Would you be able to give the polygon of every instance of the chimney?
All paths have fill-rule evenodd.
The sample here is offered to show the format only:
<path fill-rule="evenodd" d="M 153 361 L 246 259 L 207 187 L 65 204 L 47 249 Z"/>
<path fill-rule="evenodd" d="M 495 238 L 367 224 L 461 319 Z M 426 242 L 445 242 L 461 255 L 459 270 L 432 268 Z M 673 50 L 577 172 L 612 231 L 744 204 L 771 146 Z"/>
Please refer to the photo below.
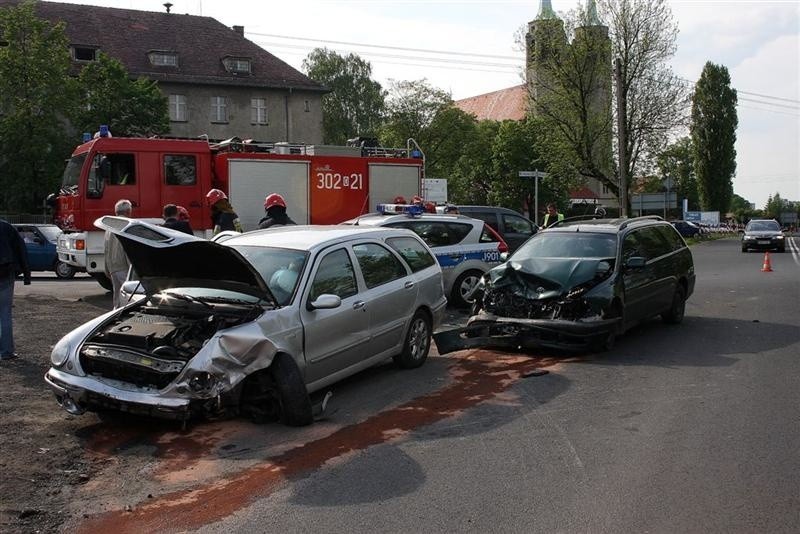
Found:
<path fill-rule="evenodd" d="M 232 28 L 236 33 L 243 37 L 244 37 L 244 26 L 239 25 L 236 25 L 232 26 Z"/>
<path fill-rule="evenodd" d="M 167 3 L 162 4 L 166 9 L 166 13 L 168 13 L 168 15 L 171 11 L 171 7 L 173 6 L 173 4 L 169 2 L 165 2 Z"/>

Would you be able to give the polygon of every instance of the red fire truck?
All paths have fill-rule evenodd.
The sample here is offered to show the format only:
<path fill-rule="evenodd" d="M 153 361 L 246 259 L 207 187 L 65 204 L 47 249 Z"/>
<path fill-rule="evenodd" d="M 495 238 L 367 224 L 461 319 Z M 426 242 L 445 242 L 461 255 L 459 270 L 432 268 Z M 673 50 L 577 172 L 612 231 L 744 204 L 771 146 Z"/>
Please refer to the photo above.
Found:
<path fill-rule="evenodd" d="M 163 205 L 173 203 L 188 209 L 192 226 L 198 235 L 209 237 L 211 229 L 210 211 L 205 202 L 205 194 L 213 187 L 226 192 L 245 230 L 253 230 L 264 215 L 263 200 L 268 193 L 279 193 L 286 199 L 288 214 L 299 224 L 336 224 L 375 209 L 376 204 L 390 202 L 399 195 L 409 198 L 422 193 L 421 183 L 424 173 L 424 155 L 415 142 L 410 139 L 406 148 L 390 149 L 379 147 L 314 145 L 250 142 L 234 138 L 216 143 L 201 139 L 97 137 L 78 146 L 66 166 L 60 190 L 54 202 L 54 221 L 65 231 L 58 243 L 59 259 L 76 267 L 84 268 L 104 285 L 103 234 L 92 225 L 98 217 L 112 213 L 117 200 L 128 199 L 133 203 L 133 217 L 160 223 Z"/>

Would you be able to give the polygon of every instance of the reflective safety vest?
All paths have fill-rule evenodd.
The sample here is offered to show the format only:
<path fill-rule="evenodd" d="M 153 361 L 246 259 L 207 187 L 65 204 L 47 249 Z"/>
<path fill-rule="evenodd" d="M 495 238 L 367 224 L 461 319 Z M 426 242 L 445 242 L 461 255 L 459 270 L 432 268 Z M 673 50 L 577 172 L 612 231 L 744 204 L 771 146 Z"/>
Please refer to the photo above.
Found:
<path fill-rule="evenodd" d="M 544 217 L 543 223 L 543 227 L 546 228 L 551 224 L 549 220 L 550 219 L 550 215 L 548 212 Z M 564 214 L 558 212 L 557 216 L 557 220 L 560 221 L 564 220 Z"/>

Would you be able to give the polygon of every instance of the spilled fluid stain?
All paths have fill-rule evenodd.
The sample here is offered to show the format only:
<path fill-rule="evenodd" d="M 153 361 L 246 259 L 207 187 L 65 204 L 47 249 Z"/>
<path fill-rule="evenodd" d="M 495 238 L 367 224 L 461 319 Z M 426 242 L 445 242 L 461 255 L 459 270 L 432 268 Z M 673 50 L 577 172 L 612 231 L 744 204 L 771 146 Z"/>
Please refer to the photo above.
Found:
<path fill-rule="evenodd" d="M 325 437 L 303 444 L 231 476 L 189 489 L 165 494 L 136 506 L 132 511 L 116 510 L 90 517 L 80 525 L 79 532 L 112 532 L 116 534 L 191 530 L 227 517 L 257 500 L 271 494 L 287 480 L 299 478 L 333 460 L 353 452 L 402 438 L 414 430 L 457 415 L 481 403 L 498 397 L 525 374 L 537 368 L 557 366 L 564 359 L 522 357 L 477 350 L 458 359 L 448 368 L 452 381 L 441 389 L 375 415 L 363 421 L 340 429 Z"/>

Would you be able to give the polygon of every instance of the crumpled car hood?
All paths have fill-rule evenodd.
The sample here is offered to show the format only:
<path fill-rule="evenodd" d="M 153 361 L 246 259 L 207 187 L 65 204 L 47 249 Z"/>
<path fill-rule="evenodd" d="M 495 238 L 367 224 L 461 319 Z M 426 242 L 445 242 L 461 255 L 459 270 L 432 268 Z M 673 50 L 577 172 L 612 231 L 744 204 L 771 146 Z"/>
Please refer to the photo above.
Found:
<path fill-rule="evenodd" d="M 596 277 L 599 263 L 609 261 L 604 259 L 594 258 L 530 258 L 519 262 L 511 260 L 489 271 L 488 275 L 491 286 L 496 289 L 509 286 L 523 286 L 525 290 L 525 297 L 533 300 L 550 299 L 566 293 L 572 288 L 590 281 Z"/>

